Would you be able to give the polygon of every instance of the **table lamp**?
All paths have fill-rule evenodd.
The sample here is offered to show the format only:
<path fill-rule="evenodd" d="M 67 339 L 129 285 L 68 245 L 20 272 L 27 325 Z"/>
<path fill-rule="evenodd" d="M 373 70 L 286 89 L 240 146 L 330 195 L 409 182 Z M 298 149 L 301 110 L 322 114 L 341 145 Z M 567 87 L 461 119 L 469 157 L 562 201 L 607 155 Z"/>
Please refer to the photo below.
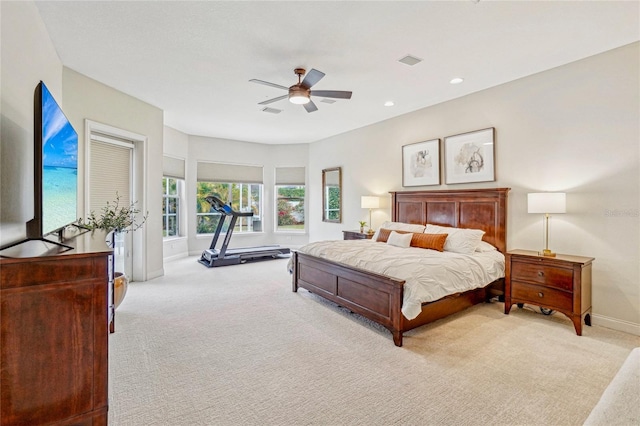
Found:
<path fill-rule="evenodd" d="M 551 213 L 566 213 L 566 193 L 528 193 L 528 213 L 540 213 L 544 214 L 544 224 L 545 236 L 544 241 L 545 247 L 542 252 L 542 256 L 554 257 L 557 255 L 549 249 L 549 218 Z"/>
<path fill-rule="evenodd" d="M 378 209 L 380 204 L 379 197 L 375 196 L 361 196 L 361 208 L 369 208 L 369 229 L 368 233 L 370 234 L 374 233 L 372 228 L 371 215 L 372 209 Z"/>

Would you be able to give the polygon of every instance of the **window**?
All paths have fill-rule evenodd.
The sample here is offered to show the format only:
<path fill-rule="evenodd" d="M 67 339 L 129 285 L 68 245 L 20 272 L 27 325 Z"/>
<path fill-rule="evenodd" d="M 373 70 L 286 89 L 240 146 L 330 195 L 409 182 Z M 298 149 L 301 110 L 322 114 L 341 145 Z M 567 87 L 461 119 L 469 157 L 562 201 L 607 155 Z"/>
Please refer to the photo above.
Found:
<path fill-rule="evenodd" d="M 276 197 L 275 228 L 276 231 L 297 232 L 304 232 L 305 226 L 305 167 L 275 167 L 275 193 Z"/>
<path fill-rule="evenodd" d="M 304 231 L 305 223 L 305 212 L 304 208 L 305 200 L 305 186 L 280 186 L 276 186 L 277 202 L 277 218 L 276 231 Z"/>
<path fill-rule="evenodd" d="M 163 158 L 163 238 L 177 237 L 184 234 L 184 230 L 181 230 L 181 211 L 184 207 L 180 201 L 184 196 L 185 160 L 165 155 Z"/>
<path fill-rule="evenodd" d="M 233 183 L 207 182 L 199 181 L 197 184 L 197 234 L 205 234 L 214 233 L 222 215 L 214 210 L 210 204 L 205 199 L 208 195 L 213 194 L 230 205 L 234 210 L 243 212 L 252 211 L 254 215 L 251 217 L 239 217 L 232 232 L 237 233 L 258 232 L 262 232 L 262 208 L 261 204 L 262 196 L 262 184 L 250 183 Z M 229 225 L 230 220 L 227 220 L 221 232 L 226 232 Z"/>
<path fill-rule="evenodd" d="M 180 198 L 179 196 L 180 180 L 168 177 L 163 177 L 163 237 L 174 237 L 180 235 L 180 218 L 179 214 L 180 208 Z"/>

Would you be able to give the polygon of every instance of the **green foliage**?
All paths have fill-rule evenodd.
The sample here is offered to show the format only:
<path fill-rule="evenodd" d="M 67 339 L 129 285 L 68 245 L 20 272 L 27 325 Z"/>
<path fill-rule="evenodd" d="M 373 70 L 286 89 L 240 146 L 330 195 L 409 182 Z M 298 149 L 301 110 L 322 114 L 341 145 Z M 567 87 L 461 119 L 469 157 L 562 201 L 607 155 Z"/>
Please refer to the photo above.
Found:
<path fill-rule="evenodd" d="M 278 197 L 277 202 L 278 215 L 277 220 L 277 226 L 280 230 L 281 228 L 294 229 L 304 229 L 304 207 L 305 187 L 301 186 L 279 186 L 277 189 L 277 193 Z"/>
<path fill-rule="evenodd" d="M 141 228 L 145 222 L 148 216 L 148 212 L 143 216 L 141 221 L 136 224 L 136 217 L 141 211 L 134 206 L 138 203 L 133 201 L 129 206 L 120 206 L 120 196 L 116 191 L 116 200 L 112 203 L 107 202 L 106 206 L 102 208 L 100 215 L 98 217 L 93 210 L 87 219 L 80 218 L 79 224 L 91 230 L 100 229 L 107 231 L 125 232 L 134 231 Z"/>

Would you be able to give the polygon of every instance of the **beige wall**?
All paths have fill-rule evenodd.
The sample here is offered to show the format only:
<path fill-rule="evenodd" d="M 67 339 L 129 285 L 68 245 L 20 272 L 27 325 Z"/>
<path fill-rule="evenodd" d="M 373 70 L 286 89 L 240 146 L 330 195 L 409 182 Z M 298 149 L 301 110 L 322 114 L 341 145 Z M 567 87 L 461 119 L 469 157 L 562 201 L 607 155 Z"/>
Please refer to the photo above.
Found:
<path fill-rule="evenodd" d="M 188 256 L 189 251 L 187 235 L 188 231 L 188 217 L 194 210 L 189 208 L 184 202 L 180 209 L 180 230 L 181 234 L 179 237 L 163 239 L 163 256 L 165 261 L 172 260 Z M 189 137 L 188 135 L 165 125 L 163 141 L 164 154 L 168 156 L 184 160 L 185 166 L 188 157 Z M 183 188 L 182 199 L 186 201 L 186 188 Z M 185 169 L 185 173 L 190 172 Z"/>
<path fill-rule="evenodd" d="M 639 68 L 640 42 L 605 53 L 331 138 L 310 145 L 309 185 L 311 194 L 309 217 L 311 240 L 340 239 L 342 229 L 356 229 L 360 220 L 368 220 L 368 212 L 359 207 L 360 195 L 378 194 L 388 199 L 387 191 L 402 190 L 401 149 L 403 145 L 489 127 L 496 128 L 496 182 L 450 185 L 450 188 L 510 187 L 508 219 L 508 249 L 541 249 L 543 245 L 542 216 L 527 214 L 526 197 L 527 192 L 562 191 L 567 193 L 567 214 L 552 217 L 550 247 L 557 252 L 596 257 L 593 269 L 593 313 L 595 323 L 640 334 L 640 289 L 639 242 L 640 174 Z M 336 166 L 343 167 L 344 197 L 344 221 L 340 224 L 321 223 L 321 169 Z M 388 202 L 386 207 L 374 212 L 373 225 L 378 225 L 390 215 Z M 446 185 L 417 188 L 418 189 L 444 189 Z"/>
<path fill-rule="evenodd" d="M 136 201 L 142 211 L 148 212 L 148 218 L 143 228 L 133 234 L 134 245 L 133 249 L 134 275 L 135 280 L 144 280 L 163 275 L 162 250 L 162 196 L 160 188 L 162 176 L 163 136 L 163 111 L 155 107 L 87 77 L 68 68 L 63 69 L 63 90 L 65 97 L 64 111 L 79 134 L 79 176 L 85 176 L 84 164 L 86 140 L 85 118 L 90 120 L 147 137 L 141 161 L 134 165 L 135 172 L 142 175 L 141 187 L 137 189 Z M 79 187 L 80 197 L 78 201 L 80 206 L 84 207 L 84 187 L 82 178 Z M 88 212 L 81 211 L 82 217 Z"/>
<path fill-rule="evenodd" d="M 308 242 L 308 233 L 290 233 L 274 232 L 274 221 L 275 195 L 273 189 L 275 174 L 275 167 L 294 166 L 308 168 L 308 144 L 278 145 L 269 145 L 197 136 L 189 136 L 189 140 L 186 183 L 187 193 L 186 201 L 188 206 L 196 206 L 196 187 L 197 177 L 196 173 L 198 161 L 230 163 L 237 164 L 263 166 L 264 187 L 263 192 L 263 204 L 264 216 L 262 233 L 233 234 L 229 247 L 246 247 L 273 244 L 277 244 L 289 247 L 296 247 Z M 189 254 L 196 255 L 208 248 L 211 242 L 211 235 L 201 236 L 196 235 L 196 221 L 195 214 L 189 214 L 187 220 Z"/>
<path fill-rule="evenodd" d="M 34 4 L 30 2 L 0 2 L 1 78 L 0 94 L 1 98 L 0 113 L 1 118 L 0 153 L 0 246 L 26 238 L 26 222 L 34 217 L 33 179 L 34 109 L 34 92 L 39 81 L 43 80 L 59 104 L 64 105 L 62 89 L 62 66 L 44 25 Z"/>

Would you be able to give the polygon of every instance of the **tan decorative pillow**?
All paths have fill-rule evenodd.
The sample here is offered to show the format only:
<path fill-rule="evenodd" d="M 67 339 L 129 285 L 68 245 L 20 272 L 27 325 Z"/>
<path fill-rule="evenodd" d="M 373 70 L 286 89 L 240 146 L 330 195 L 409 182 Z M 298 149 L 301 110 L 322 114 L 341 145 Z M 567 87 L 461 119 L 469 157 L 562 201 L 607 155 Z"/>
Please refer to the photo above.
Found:
<path fill-rule="evenodd" d="M 375 241 L 379 242 L 383 242 L 386 243 L 391 233 L 392 232 L 396 232 L 402 234 L 411 233 L 407 231 L 405 231 L 393 230 L 380 228 L 377 233 L 377 237 Z"/>
<path fill-rule="evenodd" d="M 448 234 L 434 234 L 418 233 L 414 233 L 411 242 L 411 246 L 420 248 L 437 250 L 441 252 L 444 250 L 444 245 L 447 238 Z"/>

